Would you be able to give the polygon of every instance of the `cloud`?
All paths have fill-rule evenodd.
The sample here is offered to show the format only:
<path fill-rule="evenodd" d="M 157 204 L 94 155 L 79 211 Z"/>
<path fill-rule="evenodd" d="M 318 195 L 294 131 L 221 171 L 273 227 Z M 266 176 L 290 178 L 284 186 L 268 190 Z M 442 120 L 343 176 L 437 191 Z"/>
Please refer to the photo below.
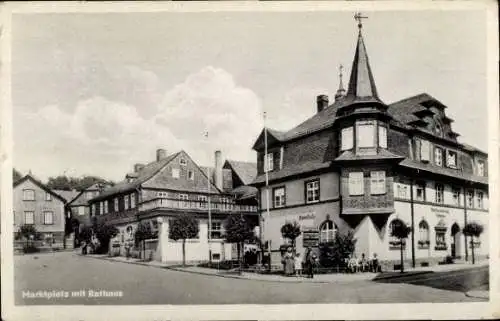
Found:
<path fill-rule="evenodd" d="M 162 100 L 151 117 L 141 115 L 138 106 L 115 101 L 99 96 L 79 101 L 71 112 L 54 105 L 46 106 L 32 113 L 14 113 L 15 164 L 25 171 L 32 169 L 35 174 L 43 178 L 61 173 L 65 170 L 80 174 L 93 174 L 117 180 L 122 179 L 125 173 L 131 170 L 133 163 L 153 161 L 155 148 L 164 147 L 169 153 L 183 149 L 201 164 L 213 164 L 213 152 L 220 149 L 227 158 L 256 161 L 251 147 L 262 127 L 260 99 L 250 90 L 238 86 L 231 75 L 224 70 L 211 67 L 207 67 L 187 77 L 185 81 L 175 86 L 164 94 Z M 209 131 L 209 140 L 204 138 L 204 131 Z"/>

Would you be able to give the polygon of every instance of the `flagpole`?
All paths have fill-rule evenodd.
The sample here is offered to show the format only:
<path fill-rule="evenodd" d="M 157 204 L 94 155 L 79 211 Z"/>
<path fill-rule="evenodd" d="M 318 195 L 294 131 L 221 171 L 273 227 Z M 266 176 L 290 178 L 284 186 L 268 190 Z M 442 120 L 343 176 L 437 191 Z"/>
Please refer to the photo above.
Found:
<path fill-rule="evenodd" d="M 270 202 L 269 201 L 269 174 L 268 176 L 269 169 L 267 156 L 268 152 L 267 131 L 267 121 L 266 123 L 267 115 L 265 111 L 264 112 L 264 138 L 265 144 L 264 163 L 266 191 L 266 213 L 267 211 L 266 219 L 269 219 L 270 214 L 269 211 Z M 271 269 L 271 241 L 270 239 L 268 244 L 269 260 L 269 269 Z M 262 232 L 264 229 L 264 220 L 261 221 L 263 221 L 263 225 L 261 229 Z"/>
<path fill-rule="evenodd" d="M 207 196 L 208 216 L 208 224 L 207 228 L 208 236 L 208 242 L 209 262 L 209 267 L 211 267 L 212 259 L 211 237 L 211 207 L 210 186 L 210 166 L 208 166 L 207 169 Z M 209 146 L 208 141 L 208 131 L 207 133 L 206 131 L 205 136 L 207 139 L 207 146 Z"/>

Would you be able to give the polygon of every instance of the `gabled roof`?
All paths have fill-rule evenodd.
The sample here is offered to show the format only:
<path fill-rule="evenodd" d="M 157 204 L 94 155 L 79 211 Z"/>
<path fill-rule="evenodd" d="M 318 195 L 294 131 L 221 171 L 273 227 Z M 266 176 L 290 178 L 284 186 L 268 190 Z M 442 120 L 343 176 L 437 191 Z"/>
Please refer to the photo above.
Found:
<path fill-rule="evenodd" d="M 65 199 L 60 195 L 56 193 L 52 190 L 47 187 L 47 186 L 37 179 L 32 176 L 31 174 L 27 174 L 22 178 L 14 182 L 13 186 L 14 188 L 26 181 L 29 180 L 42 189 L 56 198 L 60 200 L 64 203 L 66 203 L 66 199 Z"/>
<path fill-rule="evenodd" d="M 132 181 L 125 180 L 116 184 L 110 188 L 106 189 L 98 196 L 92 200 L 99 200 L 111 195 L 127 192 L 135 189 L 158 173 L 158 172 L 180 154 L 180 151 L 159 161 L 152 162 L 144 166 L 137 174 L 137 178 Z"/>
<path fill-rule="evenodd" d="M 249 184 L 254 180 L 257 175 L 257 164 L 252 162 L 247 162 L 230 160 L 226 160 L 225 164 L 226 164 L 232 168 L 232 169 L 236 174 L 244 185 L 248 185 Z"/>
<path fill-rule="evenodd" d="M 66 191 L 68 190 L 54 190 L 52 191 L 58 194 L 65 199 L 67 203 L 69 203 L 71 202 L 78 196 L 80 192 L 76 190 Z"/>
<path fill-rule="evenodd" d="M 413 96 L 391 103 L 388 108 L 388 113 L 397 120 L 404 124 L 408 124 L 413 121 L 420 119 L 416 114 L 417 114 L 424 110 L 428 110 L 427 106 L 431 103 L 433 103 L 437 106 L 444 106 L 443 104 L 433 97 L 426 93 L 423 93 Z"/>

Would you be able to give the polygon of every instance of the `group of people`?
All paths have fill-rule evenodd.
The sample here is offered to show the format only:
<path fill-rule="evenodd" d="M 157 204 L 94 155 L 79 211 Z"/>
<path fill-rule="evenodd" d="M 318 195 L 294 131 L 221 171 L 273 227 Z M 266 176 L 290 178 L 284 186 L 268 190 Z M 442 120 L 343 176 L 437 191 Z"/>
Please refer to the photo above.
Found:
<path fill-rule="evenodd" d="M 371 259 L 366 259 L 364 252 L 359 260 L 358 260 L 355 254 L 351 255 L 350 257 L 346 259 L 347 271 L 351 273 L 362 272 L 380 272 L 381 268 L 378 261 L 376 252 Z"/>
<path fill-rule="evenodd" d="M 311 248 L 308 248 L 304 257 L 302 257 L 300 253 L 294 253 L 291 247 L 288 247 L 283 257 L 282 264 L 283 262 L 285 276 L 303 276 L 303 271 L 305 269 L 306 277 L 310 278 L 314 278 L 314 268 L 317 264 L 318 260 L 316 255 Z"/>

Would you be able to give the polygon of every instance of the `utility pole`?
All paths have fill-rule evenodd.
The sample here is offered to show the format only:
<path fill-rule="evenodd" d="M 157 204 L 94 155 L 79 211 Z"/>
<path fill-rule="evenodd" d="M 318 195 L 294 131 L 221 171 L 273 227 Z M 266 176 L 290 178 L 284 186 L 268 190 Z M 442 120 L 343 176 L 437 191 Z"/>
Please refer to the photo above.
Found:
<path fill-rule="evenodd" d="M 208 217 L 208 224 L 207 228 L 208 236 L 208 243 L 209 267 L 213 266 L 212 265 L 212 252 L 211 231 L 212 227 L 211 214 L 211 207 L 210 186 L 211 185 L 210 178 L 210 166 L 208 166 L 207 169 L 207 195 Z M 208 143 L 208 130 L 205 134 L 205 136 L 207 140 L 207 146 L 211 146 Z"/>

